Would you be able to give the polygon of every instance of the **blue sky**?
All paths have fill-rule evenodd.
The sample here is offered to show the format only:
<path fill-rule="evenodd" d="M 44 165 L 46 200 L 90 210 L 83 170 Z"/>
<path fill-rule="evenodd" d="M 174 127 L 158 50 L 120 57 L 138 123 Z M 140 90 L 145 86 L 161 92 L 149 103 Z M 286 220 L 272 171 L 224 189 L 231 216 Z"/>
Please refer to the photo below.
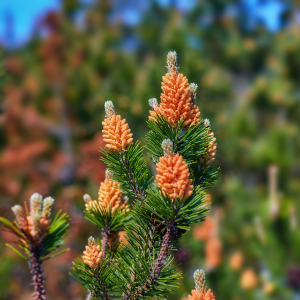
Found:
<path fill-rule="evenodd" d="M 7 43 L 8 38 L 13 45 L 19 45 L 26 42 L 32 31 L 34 25 L 38 18 L 42 16 L 47 10 L 58 9 L 60 5 L 58 0 L 0 0 L 0 43 Z M 278 1 L 274 0 L 264 1 L 263 4 L 258 5 L 259 0 L 244 0 L 248 8 L 249 12 L 251 12 L 253 22 L 259 19 L 264 21 L 269 29 L 273 31 L 278 29 L 278 16 L 282 8 L 282 4 Z M 128 23 L 135 24 L 138 22 L 140 15 L 140 11 L 139 11 L 133 7 L 130 11 L 123 12 L 124 19 Z M 192 8 L 196 1 L 197 0 L 177 0 L 177 6 L 183 10 L 188 10 Z M 13 31 L 13 35 L 8 33 L 7 34 L 7 18 L 11 18 L 14 25 Z M 157 0 L 161 5 L 166 6 L 170 4 L 171 0 Z"/>
<path fill-rule="evenodd" d="M 14 36 L 9 38 L 15 43 L 18 44 L 23 42 L 27 39 L 30 34 L 37 19 L 46 11 L 52 9 L 59 9 L 59 0 L 0 0 L 0 43 L 6 38 L 6 26 L 7 18 L 11 17 L 13 21 L 14 27 L 14 31 L 13 29 Z"/>
<path fill-rule="evenodd" d="M 261 1 L 259 0 L 244 0 L 244 2 L 247 6 L 248 7 L 248 11 L 252 12 L 253 16 L 253 22 L 258 19 L 263 20 L 269 29 L 269 30 L 273 31 L 277 30 L 279 25 L 279 21 L 278 18 L 280 14 L 284 7 L 282 3 L 278 0 Z"/>

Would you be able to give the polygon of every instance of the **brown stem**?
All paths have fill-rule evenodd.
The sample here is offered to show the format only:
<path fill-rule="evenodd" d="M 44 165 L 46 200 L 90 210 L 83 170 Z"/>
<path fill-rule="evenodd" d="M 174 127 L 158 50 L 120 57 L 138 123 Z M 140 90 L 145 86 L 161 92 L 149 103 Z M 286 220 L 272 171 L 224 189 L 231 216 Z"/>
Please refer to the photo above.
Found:
<path fill-rule="evenodd" d="M 166 232 L 163 238 L 163 241 L 161 247 L 160 252 L 157 259 L 155 263 L 154 269 L 151 271 L 150 276 L 153 280 L 157 280 L 160 276 L 160 273 L 163 266 L 165 262 L 166 257 L 168 252 L 168 249 L 172 246 L 170 245 L 171 237 L 171 228 L 168 227 Z"/>
<path fill-rule="evenodd" d="M 32 283 L 34 287 L 34 292 L 32 296 L 32 300 L 46 300 L 46 293 L 44 285 L 45 280 L 42 275 L 43 271 L 41 266 L 40 253 L 40 249 L 39 247 L 35 247 L 31 249 L 30 262 L 30 272 L 33 274 L 32 279 Z"/>
<path fill-rule="evenodd" d="M 102 232 L 101 249 L 102 254 L 103 252 L 103 260 L 105 259 L 106 255 L 106 253 L 108 245 L 109 239 L 111 235 L 110 229 L 104 229 Z"/>
<path fill-rule="evenodd" d="M 161 273 L 162 267 L 164 266 L 168 252 L 168 249 L 172 248 L 171 243 L 170 243 L 173 237 L 176 233 L 177 229 L 172 226 L 173 227 L 168 227 L 165 234 L 164 235 L 161 247 L 160 252 L 156 260 L 154 267 L 151 271 L 150 276 L 147 280 L 143 286 L 137 288 L 134 294 L 129 295 L 127 294 L 123 294 L 122 297 L 125 300 L 136 300 L 140 299 L 151 286 L 154 285 L 159 278 Z"/>

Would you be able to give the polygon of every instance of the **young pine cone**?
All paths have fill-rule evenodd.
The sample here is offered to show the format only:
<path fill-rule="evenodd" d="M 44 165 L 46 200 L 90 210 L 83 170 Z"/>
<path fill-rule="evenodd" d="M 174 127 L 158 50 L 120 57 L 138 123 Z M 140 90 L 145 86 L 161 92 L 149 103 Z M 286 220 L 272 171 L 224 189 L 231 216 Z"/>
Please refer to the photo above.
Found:
<path fill-rule="evenodd" d="M 42 231 L 48 231 L 49 227 L 50 229 L 50 224 L 49 220 L 45 217 L 42 217 L 40 220 L 40 226 Z"/>
<path fill-rule="evenodd" d="M 193 104 L 191 108 L 189 119 L 191 120 L 190 126 L 195 125 L 199 123 L 201 118 L 200 117 L 200 111 L 197 105 L 195 104 Z"/>
<path fill-rule="evenodd" d="M 28 224 L 26 216 L 22 206 L 18 205 L 16 205 L 11 208 L 15 216 L 16 221 L 19 227 L 23 232 L 27 232 L 28 228 Z"/>
<path fill-rule="evenodd" d="M 152 107 L 153 111 L 150 111 L 150 119 L 155 118 L 158 113 L 164 116 L 169 123 L 173 126 L 177 126 L 180 119 L 183 118 L 184 120 L 184 126 L 190 126 L 196 124 L 200 121 L 200 113 L 198 107 L 193 103 L 191 97 L 195 95 L 191 92 L 196 89 L 196 86 L 193 90 L 193 84 L 192 87 L 192 91 L 190 89 L 187 78 L 182 75 L 184 74 L 178 73 L 177 61 L 177 57 L 176 52 L 169 52 L 167 59 L 168 71 L 163 78 L 162 85 L 161 102 L 158 107 L 157 101 L 149 101 L 150 106 Z"/>
<path fill-rule="evenodd" d="M 31 196 L 30 201 L 30 216 L 29 214 L 30 220 L 28 219 L 29 223 L 30 231 L 32 237 L 35 238 L 39 238 L 37 237 L 41 234 L 40 221 L 42 214 L 42 208 L 43 202 L 41 194 L 35 193 Z"/>
<path fill-rule="evenodd" d="M 169 140 L 164 140 L 162 143 L 162 147 L 164 151 L 164 156 L 160 157 L 156 167 L 157 172 L 156 179 L 158 183 L 159 188 L 165 193 L 169 195 L 172 200 L 183 197 L 184 200 L 193 194 L 193 190 L 192 179 L 189 179 L 189 171 L 187 163 L 183 161 L 183 157 L 177 153 L 175 156 L 172 152 L 172 142 Z"/>
<path fill-rule="evenodd" d="M 184 123 L 185 126 L 191 123 L 190 117 L 190 113 L 192 106 L 190 94 L 189 90 L 189 86 L 187 78 L 180 73 L 173 72 L 171 73 L 167 73 L 163 78 L 162 87 L 163 93 L 161 93 L 161 102 L 159 107 L 159 111 L 167 120 L 172 126 L 176 126 L 178 123 L 180 118 L 184 118 L 185 122 Z"/>
<path fill-rule="evenodd" d="M 96 269 L 101 263 L 103 258 L 103 254 L 100 250 L 100 244 L 99 246 L 93 237 L 90 237 L 88 240 L 88 246 L 86 246 L 86 251 L 83 252 L 83 259 L 84 263 L 91 267 L 89 268 Z"/>
<path fill-rule="evenodd" d="M 108 211 L 111 209 L 111 214 L 114 215 L 115 211 L 120 208 L 123 212 L 125 209 L 126 213 L 129 210 L 127 202 L 129 197 L 124 196 L 122 200 L 122 194 L 117 183 L 109 176 L 110 172 L 106 172 L 107 178 L 102 182 L 100 184 L 98 195 L 98 201 L 94 200 L 87 194 L 84 195 L 85 206 L 88 211 L 92 208 L 96 210 L 105 209 L 103 210 Z"/>
<path fill-rule="evenodd" d="M 131 131 L 125 119 L 122 120 L 120 115 L 116 115 L 114 109 L 113 103 L 110 101 L 106 101 L 105 105 L 106 117 L 102 123 L 103 125 L 103 138 L 106 143 L 106 147 L 113 152 L 118 153 L 122 150 L 126 150 L 132 142 L 133 140 Z"/>
<path fill-rule="evenodd" d="M 117 183 L 111 180 L 105 179 L 103 183 L 102 181 L 99 188 L 98 196 L 99 195 L 98 199 L 99 203 L 101 206 L 106 208 L 111 205 L 111 208 L 118 207 L 120 207 L 122 194 Z"/>
<path fill-rule="evenodd" d="M 192 295 L 190 295 L 188 296 L 188 300 L 215 300 L 215 298 L 213 294 L 210 289 L 208 291 L 205 285 L 205 274 L 203 270 L 199 270 L 199 269 L 194 272 L 195 289 L 192 290 Z"/>
<path fill-rule="evenodd" d="M 187 164 L 183 160 L 182 156 L 177 153 L 175 156 L 166 158 L 167 157 L 162 157 L 159 159 L 159 163 L 157 163 L 157 172 L 156 179 L 161 190 L 162 190 L 169 195 L 171 199 L 175 200 L 177 198 L 181 198 L 185 199 L 193 194 L 193 190 L 192 179 L 189 179 L 189 172 Z"/>
<path fill-rule="evenodd" d="M 152 110 L 149 111 L 150 114 L 149 119 L 155 119 L 157 114 L 161 113 L 159 111 L 159 106 L 156 98 L 152 98 L 148 100 L 149 104 L 152 109 Z"/>
<path fill-rule="evenodd" d="M 35 240 L 42 236 L 44 232 L 49 230 L 50 224 L 50 220 L 51 210 L 54 202 L 54 198 L 48 197 L 43 200 L 41 195 L 34 193 L 30 199 L 30 211 L 27 217 L 25 213 L 23 207 L 19 205 L 15 205 L 12 209 L 16 219 L 16 222 L 21 231 L 28 237 Z"/>
<path fill-rule="evenodd" d="M 205 164 L 204 165 L 204 167 L 208 167 L 215 159 L 215 157 L 217 150 L 217 143 L 215 143 L 216 139 L 213 132 L 210 132 L 209 134 L 209 138 L 211 139 L 208 146 L 206 151 L 207 151 L 203 157 L 199 158 L 199 163 Z"/>
<path fill-rule="evenodd" d="M 211 290 L 212 289 L 208 289 L 208 290 L 204 292 L 206 293 L 197 293 L 196 290 L 192 290 L 191 293 L 192 294 L 188 296 L 188 300 L 215 300 L 215 297 Z"/>
<path fill-rule="evenodd" d="M 198 88 L 197 84 L 193 83 L 192 82 L 189 86 L 189 90 L 191 95 L 191 99 L 192 105 L 190 113 L 191 124 L 189 125 L 194 125 L 198 123 L 199 123 L 200 119 L 200 113 L 199 109 L 196 104 L 196 93 Z"/>
<path fill-rule="evenodd" d="M 91 196 L 89 194 L 85 194 L 83 197 L 83 198 L 85 202 L 85 207 L 87 211 L 90 211 L 92 209 L 96 210 L 100 210 L 104 207 L 99 203 L 100 202 L 96 200 L 92 200 Z"/>

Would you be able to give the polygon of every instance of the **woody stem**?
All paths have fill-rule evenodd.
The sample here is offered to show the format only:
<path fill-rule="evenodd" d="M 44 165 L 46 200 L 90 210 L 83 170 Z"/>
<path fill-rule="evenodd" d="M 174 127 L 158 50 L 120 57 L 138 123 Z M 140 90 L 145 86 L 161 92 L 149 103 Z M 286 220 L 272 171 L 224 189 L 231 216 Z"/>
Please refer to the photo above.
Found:
<path fill-rule="evenodd" d="M 103 230 L 102 233 L 101 247 L 101 251 L 103 254 L 103 260 L 105 259 L 106 255 L 107 248 L 110 236 L 111 235 L 110 228 L 107 228 Z"/>
<path fill-rule="evenodd" d="M 172 237 L 171 234 L 171 229 L 172 228 L 168 227 L 166 232 L 163 238 L 163 241 L 161 247 L 160 252 L 157 259 L 155 263 L 154 269 L 151 271 L 150 276 L 153 279 L 151 280 L 156 280 L 160 277 L 160 273 L 163 266 L 165 262 L 166 257 L 168 253 L 168 249 L 171 247 L 170 242 Z"/>
<path fill-rule="evenodd" d="M 32 274 L 32 283 L 34 287 L 34 292 L 32 296 L 32 300 L 46 300 L 46 293 L 44 285 L 45 280 L 42 274 L 43 272 L 41 265 L 40 252 L 40 248 L 38 247 L 33 247 L 31 250 L 30 261 L 29 263 L 30 267 L 30 271 Z"/>
<path fill-rule="evenodd" d="M 166 232 L 164 235 L 163 240 L 161 246 L 160 252 L 156 260 L 154 267 L 154 269 L 152 269 L 150 273 L 150 277 L 148 278 L 144 284 L 136 289 L 135 293 L 129 296 L 125 294 L 121 295 L 124 300 L 136 300 L 141 299 L 148 289 L 150 289 L 152 285 L 154 285 L 156 282 L 160 277 L 162 268 L 163 268 L 168 252 L 168 250 L 172 247 L 171 245 L 171 241 L 174 235 L 176 235 L 176 231 L 177 229 L 172 226 L 167 228 Z"/>

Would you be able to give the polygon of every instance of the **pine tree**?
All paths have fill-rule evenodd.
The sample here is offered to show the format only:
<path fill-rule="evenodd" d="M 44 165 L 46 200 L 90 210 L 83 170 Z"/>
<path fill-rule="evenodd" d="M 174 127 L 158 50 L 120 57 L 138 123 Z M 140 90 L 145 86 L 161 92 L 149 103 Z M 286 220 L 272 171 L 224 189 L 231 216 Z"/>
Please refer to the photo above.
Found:
<path fill-rule="evenodd" d="M 142 147 L 140 142 L 133 142 L 133 135 L 125 119 L 116 113 L 112 100 L 105 102 L 106 115 L 103 124 L 103 133 L 106 146 L 102 151 L 103 160 L 108 167 L 105 180 L 100 186 L 98 200 L 94 200 L 88 195 L 84 195 L 86 219 L 101 229 L 102 237 L 98 241 L 90 237 L 82 258 L 75 260 L 71 275 L 89 290 L 89 299 L 110 299 L 117 296 L 123 299 L 140 299 L 148 296 L 162 299 L 176 286 L 180 275 L 171 264 L 173 259 L 172 252 L 176 251 L 179 239 L 193 224 L 203 220 L 208 209 L 207 192 L 217 177 L 217 171 L 212 164 L 216 149 L 209 122 L 201 120 L 199 110 L 195 103 L 197 85 L 188 83 L 188 79 L 178 72 L 176 52 L 169 52 L 167 60 L 168 73 L 163 77 L 161 103 L 153 98 L 149 100 L 151 108 L 148 124 L 150 130 L 146 137 L 148 154 L 156 167 L 156 175 L 154 180 L 147 169 Z M 122 230 L 126 231 L 125 242 L 118 243 L 118 236 Z M 198 291 L 196 286 L 200 299 L 204 296 L 205 290 Z M 128 206 L 127 197 L 133 198 L 133 204 Z"/>

